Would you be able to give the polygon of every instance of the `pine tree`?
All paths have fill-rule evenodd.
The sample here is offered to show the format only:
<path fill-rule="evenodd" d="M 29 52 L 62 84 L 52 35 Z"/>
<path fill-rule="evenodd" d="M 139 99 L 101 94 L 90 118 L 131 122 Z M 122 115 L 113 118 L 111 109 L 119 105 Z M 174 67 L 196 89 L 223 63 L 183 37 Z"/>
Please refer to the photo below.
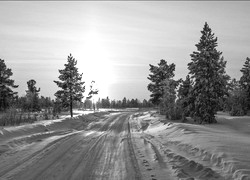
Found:
<path fill-rule="evenodd" d="M 125 96 L 122 101 L 122 107 L 125 108 L 127 107 L 127 100 Z"/>
<path fill-rule="evenodd" d="M 26 92 L 27 102 L 29 107 L 28 108 L 29 110 L 34 111 L 38 111 L 40 110 L 39 99 L 38 93 L 40 92 L 40 87 L 38 90 L 35 85 L 36 85 L 36 81 L 32 79 L 27 82 L 28 90 Z"/>
<path fill-rule="evenodd" d="M 163 82 L 164 84 L 164 89 L 163 102 L 162 104 L 166 114 L 166 118 L 167 118 L 171 120 L 178 119 L 176 115 L 176 106 L 175 102 L 176 98 L 176 89 L 180 82 L 180 80 L 177 81 L 172 79 L 167 79 Z"/>
<path fill-rule="evenodd" d="M 192 87 L 192 82 L 189 75 L 187 75 L 185 80 L 181 82 L 178 92 L 178 100 L 180 104 L 182 111 L 182 120 L 184 121 L 186 116 L 190 115 L 189 114 L 189 109 L 191 104 L 192 105 L 189 98 Z"/>
<path fill-rule="evenodd" d="M 110 108 L 110 100 L 108 96 L 107 97 L 105 101 L 106 105 L 106 108 Z"/>
<path fill-rule="evenodd" d="M 242 75 L 239 82 L 240 82 L 240 84 L 245 91 L 247 95 L 247 105 L 249 110 L 250 108 L 250 58 L 247 57 L 242 69 L 240 70 L 242 73 Z"/>
<path fill-rule="evenodd" d="M 130 108 L 131 106 L 131 101 L 128 99 L 127 98 L 126 104 L 126 108 Z"/>
<path fill-rule="evenodd" d="M 237 79 L 232 79 L 230 83 L 229 95 L 225 101 L 224 105 L 225 105 L 226 110 L 230 111 L 230 115 L 235 116 L 241 116 L 247 114 L 248 94 L 245 90 L 240 83 L 240 81 L 235 80 Z"/>
<path fill-rule="evenodd" d="M 217 37 L 215 38 L 210 28 L 206 22 L 202 31 L 201 30 L 202 35 L 198 44 L 196 44 L 197 50 L 191 54 L 191 61 L 188 65 L 189 72 L 192 76 L 191 77 L 194 81 L 194 85 L 191 93 L 194 99 L 194 110 L 193 115 L 198 119 L 200 123 L 204 122 L 211 123 L 216 123 L 215 116 L 215 112 L 219 103 L 220 98 L 222 98 L 226 94 L 227 87 L 226 89 L 227 82 L 230 77 L 225 74 L 226 61 L 221 57 L 222 53 L 216 49 L 217 45 Z"/>
<path fill-rule="evenodd" d="M 62 90 L 56 91 L 55 95 L 61 102 L 64 108 L 68 108 L 69 106 L 71 118 L 72 116 L 73 118 L 73 101 L 79 101 L 83 98 L 83 94 L 85 90 L 84 82 L 81 81 L 82 77 L 82 74 L 79 74 L 78 69 L 76 66 L 77 64 L 77 59 L 76 61 L 70 53 L 67 60 L 67 64 L 64 64 L 65 68 L 61 70 L 59 70 L 60 75 L 58 77 L 60 81 L 54 81 Z"/>
<path fill-rule="evenodd" d="M 98 100 L 96 104 L 97 111 L 98 110 L 103 107 L 100 105 L 102 105 L 101 103 L 101 99 L 99 97 Z"/>
<path fill-rule="evenodd" d="M 110 103 L 111 105 L 109 97 L 105 98 L 107 99 L 102 99 L 101 102 L 101 107 L 104 108 L 110 108 Z"/>
<path fill-rule="evenodd" d="M 11 99 L 12 99 L 16 96 L 17 92 L 13 92 L 12 88 L 17 88 L 18 86 L 19 85 L 14 85 L 14 80 L 10 79 L 10 75 L 11 77 L 13 74 L 11 69 L 7 67 L 4 61 L 5 60 L 0 59 L 0 110 L 5 110 L 10 104 Z"/>
<path fill-rule="evenodd" d="M 164 81 L 173 77 L 174 77 L 175 65 L 175 64 L 171 63 L 173 64 L 168 65 L 166 61 L 162 59 L 158 65 L 159 66 L 155 66 L 150 64 L 150 71 L 151 73 L 148 78 L 151 82 L 152 83 L 148 84 L 148 90 L 153 93 L 150 95 L 151 99 L 150 100 L 153 104 L 158 105 L 162 102 L 162 100 L 164 93 Z"/>
<path fill-rule="evenodd" d="M 58 113 L 60 113 L 62 109 L 62 105 L 60 100 L 59 100 L 57 97 L 53 103 L 53 115 L 58 117 Z"/>

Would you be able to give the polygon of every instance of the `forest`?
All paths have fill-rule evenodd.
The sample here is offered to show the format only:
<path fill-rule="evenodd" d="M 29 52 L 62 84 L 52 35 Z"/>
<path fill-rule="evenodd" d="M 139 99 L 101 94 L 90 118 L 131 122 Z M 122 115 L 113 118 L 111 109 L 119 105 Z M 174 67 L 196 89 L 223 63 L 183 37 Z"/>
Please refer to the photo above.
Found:
<path fill-rule="evenodd" d="M 188 67 L 189 72 L 185 79 L 174 80 L 175 63 L 169 63 L 163 59 L 156 66 L 150 64 L 150 73 L 148 79 L 152 82 L 148 85 L 148 89 L 151 93 L 151 102 L 158 107 L 161 114 L 165 114 L 167 118 L 172 120 L 181 119 L 185 121 L 188 116 L 192 117 L 195 122 L 200 123 L 216 123 L 215 115 L 217 111 L 226 111 L 232 116 L 242 116 L 247 114 L 250 106 L 250 59 L 247 57 L 245 62 L 241 70 L 242 74 L 239 80 L 231 77 L 226 73 L 226 62 L 221 52 L 216 49 L 218 45 L 217 39 L 208 24 L 206 22 L 201 33 L 200 41 L 195 45 L 198 51 L 194 51 L 191 55 L 191 62 L 188 63 Z"/>
<path fill-rule="evenodd" d="M 167 119 L 174 120 L 181 119 L 184 123 L 187 117 L 192 117 L 196 123 L 216 123 L 215 115 L 217 111 L 224 111 L 228 112 L 233 116 L 241 116 L 246 115 L 250 107 L 250 60 L 247 56 L 245 63 L 241 69 L 242 75 L 239 81 L 231 77 L 226 73 L 226 62 L 221 52 L 217 50 L 217 39 L 208 24 L 206 22 L 201 33 L 200 41 L 194 46 L 198 49 L 191 54 L 191 60 L 187 67 L 189 72 L 185 79 L 174 80 L 176 66 L 174 63 L 169 63 L 163 59 L 156 65 L 150 64 L 148 80 L 152 81 L 148 85 L 148 89 L 151 93 L 149 101 L 145 99 L 141 102 L 136 98 L 131 100 L 125 97 L 121 100 L 112 100 L 108 97 L 104 98 L 99 98 L 95 103 L 92 97 L 98 94 L 98 89 L 93 89 L 94 80 L 90 86 L 88 96 L 84 98 L 85 87 L 85 83 L 82 79 L 82 74 L 78 72 L 77 61 L 71 54 L 67 57 L 67 62 L 64 69 L 59 70 L 58 80 L 53 80 L 60 89 L 55 94 L 55 98 L 40 96 L 40 88 L 36 87 L 36 82 L 33 78 L 27 81 L 27 88 L 25 96 L 18 96 L 18 93 L 14 91 L 18 86 L 11 77 L 13 74 L 11 69 L 7 67 L 4 60 L 0 59 L 0 109 L 1 113 L 0 120 L 0 126 L 19 124 L 22 122 L 32 122 L 37 120 L 38 112 L 42 112 L 43 118 L 46 119 L 56 118 L 61 111 L 69 111 L 72 118 L 73 114 L 73 108 L 98 110 L 100 108 L 146 108 L 153 107 L 158 108 L 160 114 L 165 114 Z"/>

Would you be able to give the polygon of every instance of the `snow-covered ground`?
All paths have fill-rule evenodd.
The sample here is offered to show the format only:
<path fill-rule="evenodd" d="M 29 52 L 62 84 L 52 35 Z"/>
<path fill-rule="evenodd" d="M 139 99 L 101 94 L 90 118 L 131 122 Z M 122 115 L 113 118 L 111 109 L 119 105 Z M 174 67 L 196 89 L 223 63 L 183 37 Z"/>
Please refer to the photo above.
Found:
<path fill-rule="evenodd" d="M 27 180 L 43 180 L 58 179 L 56 180 L 81 179 L 108 179 L 112 180 L 123 179 L 137 179 L 140 175 L 138 168 L 134 169 L 136 163 L 136 159 L 133 155 L 133 149 L 132 145 L 127 137 L 129 136 L 128 125 L 130 112 L 115 112 L 98 112 L 72 118 L 40 122 L 13 127 L 4 127 L 0 136 L 0 179 Z"/>
<path fill-rule="evenodd" d="M 94 179 L 102 178 L 102 172 L 106 176 L 112 179 L 133 179 L 170 180 L 174 179 L 197 180 L 230 180 L 234 179 L 239 180 L 250 180 L 250 117 L 246 116 L 240 117 L 232 117 L 225 113 L 220 112 L 216 116 L 219 123 L 202 125 L 193 124 L 191 120 L 185 124 L 178 121 L 169 121 L 152 111 L 143 112 L 128 109 L 121 112 L 121 110 L 111 110 L 112 113 L 100 112 L 92 114 L 93 111 L 75 111 L 76 114 L 86 114 L 82 117 L 76 116 L 72 119 L 65 117 L 55 120 L 38 121 L 32 124 L 25 124 L 18 126 L 0 127 L 0 178 L 18 179 L 19 175 L 23 175 L 19 179 L 25 179 L 35 177 L 42 180 L 45 176 L 50 179 L 59 179 L 70 176 L 67 172 L 71 173 L 72 177 L 84 176 L 92 172 L 96 175 L 91 178 Z M 89 162 L 84 162 L 86 157 Z M 115 165 L 118 163 L 123 166 Z M 101 158 L 95 158 L 96 155 Z M 91 166 L 87 166 L 90 162 Z M 32 172 L 32 176 L 28 175 Z"/>
<path fill-rule="evenodd" d="M 180 179 L 237 179 L 241 180 L 250 179 L 250 117 L 246 116 L 242 117 L 232 117 L 224 113 L 218 113 L 217 116 L 218 123 L 210 125 L 200 125 L 189 123 L 182 123 L 165 120 L 163 116 L 157 115 L 153 112 L 136 113 L 131 123 L 134 130 L 134 134 L 138 134 L 134 139 L 137 146 L 140 152 L 139 157 L 142 153 L 142 164 L 147 167 L 151 165 L 150 169 L 154 169 L 156 173 L 164 179 L 164 176 L 171 176 Z M 145 177 L 147 177 L 147 172 L 145 169 Z M 144 148 L 148 146 L 150 148 Z M 152 170 L 150 172 L 152 176 Z"/>
<path fill-rule="evenodd" d="M 3 139 L 3 135 L 10 134 L 11 131 L 14 137 L 15 136 L 17 135 L 14 133 L 18 133 L 21 135 L 23 131 L 23 134 L 26 134 L 26 132 L 30 131 L 30 134 L 31 133 L 41 130 L 42 127 L 42 131 L 44 127 L 45 127 L 55 123 L 60 122 L 67 119 L 68 118 L 70 118 L 70 115 L 60 115 L 60 118 L 51 120 L 40 120 L 35 122 L 31 124 L 27 123 L 17 126 L 3 126 L 5 127 L 0 126 L 0 142 L 1 140 L 1 134 Z M 105 109 L 103 108 L 96 111 L 95 112 L 105 112 L 110 111 L 116 112 L 122 111 L 126 112 L 127 111 L 135 111 L 139 109 L 137 108 L 118 109 Z M 80 110 L 74 109 L 73 112 L 73 117 L 76 117 L 80 115 L 84 115 L 92 113 L 94 113 L 94 112 L 93 110 Z"/>
<path fill-rule="evenodd" d="M 31 129 L 35 131 L 37 130 L 36 128 L 42 127 L 46 127 L 47 126 L 55 123 L 60 122 L 67 119 L 68 118 L 70 118 L 70 115 L 60 115 L 60 118 L 51 120 L 40 120 L 33 123 L 32 124 L 26 123 L 23 124 L 18 126 L 3 126 L 5 127 L 0 126 L 0 137 L 1 139 L 1 135 L 8 134 L 11 132 L 14 133 L 14 132 L 19 133 L 23 132 L 24 134 L 27 131 L 31 130 Z M 78 117 L 76 116 L 92 113 L 94 112 L 90 110 L 87 111 L 79 110 L 74 110 L 73 113 L 74 114 L 73 117 Z"/>

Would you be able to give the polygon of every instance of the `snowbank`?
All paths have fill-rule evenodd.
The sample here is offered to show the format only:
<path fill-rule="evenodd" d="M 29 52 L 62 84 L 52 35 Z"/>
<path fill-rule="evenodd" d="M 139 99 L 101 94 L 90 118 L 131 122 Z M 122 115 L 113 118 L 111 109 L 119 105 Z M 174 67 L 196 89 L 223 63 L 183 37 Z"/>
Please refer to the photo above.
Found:
<path fill-rule="evenodd" d="M 82 129 L 86 127 L 92 122 L 97 121 L 101 117 L 105 116 L 106 112 L 93 113 L 93 111 L 81 111 L 75 112 L 73 113 L 78 113 L 76 116 L 75 114 L 72 120 L 69 115 L 61 116 L 61 119 L 49 120 L 37 121 L 31 124 L 25 124 L 17 126 L 10 126 L 0 127 L 0 155 L 10 149 L 20 146 L 29 144 L 29 141 L 33 139 L 38 139 L 42 137 L 44 138 L 57 135 L 69 134 L 74 131 L 77 131 L 78 129 Z"/>
<path fill-rule="evenodd" d="M 191 177 L 194 177 L 198 179 L 237 179 L 241 180 L 250 179 L 250 137 L 249 139 L 250 131 L 250 117 L 247 116 L 243 117 L 231 117 L 225 114 L 218 114 L 217 117 L 218 123 L 210 125 L 200 125 L 174 122 L 174 121 L 163 124 L 161 121 L 164 117 L 160 116 L 156 116 L 153 112 L 145 112 L 143 113 L 138 113 L 134 115 L 134 124 L 138 124 L 137 130 L 141 131 L 145 134 L 143 138 L 154 146 L 160 149 L 168 165 L 170 165 L 173 173 L 179 178 L 187 179 Z"/>

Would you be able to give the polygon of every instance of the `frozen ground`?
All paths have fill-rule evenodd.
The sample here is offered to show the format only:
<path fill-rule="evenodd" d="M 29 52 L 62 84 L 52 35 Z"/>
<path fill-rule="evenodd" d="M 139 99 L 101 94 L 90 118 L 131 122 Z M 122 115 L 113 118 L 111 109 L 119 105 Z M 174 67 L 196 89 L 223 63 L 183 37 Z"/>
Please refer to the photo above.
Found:
<path fill-rule="evenodd" d="M 111 113 L 105 112 L 100 112 L 83 116 L 76 117 L 72 119 L 67 118 L 62 120 L 43 121 L 16 127 L 6 127 L 2 128 L 0 136 L 0 179 L 15 179 L 19 180 L 38 179 L 56 179 L 60 180 L 77 179 L 140 179 L 140 173 L 134 153 L 131 141 L 131 135 L 129 129 L 129 118 L 133 112 L 124 111 L 126 112 L 115 112 Z"/>
<path fill-rule="evenodd" d="M 231 117 L 226 114 L 221 113 L 217 114 L 218 124 L 208 125 L 198 125 L 187 123 L 170 122 L 165 120 L 163 116 L 156 115 L 154 111 L 146 112 L 139 112 L 133 109 L 123 111 L 119 111 L 91 113 L 83 116 L 77 116 L 72 119 L 66 118 L 55 120 L 44 121 L 13 127 L 8 127 L 0 128 L 0 179 L 15 179 L 19 180 L 38 179 L 55 179 L 60 180 L 65 179 L 99 179 L 116 180 L 121 179 L 125 180 L 130 179 L 156 180 L 165 179 L 169 180 L 174 179 L 186 179 L 190 180 L 195 179 L 199 180 L 214 179 L 228 180 L 233 179 L 246 180 L 250 179 L 250 117 Z"/>
<path fill-rule="evenodd" d="M 175 123 L 166 121 L 163 117 L 155 115 L 152 113 L 144 112 L 135 114 L 133 120 L 130 122 L 134 130 L 136 144 L 139 160 L 143 166 L 141 166 L 142 171 L 144 170 L 145 179 L 153 175 L 159 179 L 172 179 L 177 179 L 223 179 L 227 180 L 232 179 L 237 179 L 241 180 L 246 179 L 250 179 L 250 117 L 231 117 L 224 113 L 218 113 L 217 118 L 219 124 L 207 125 L 197 125 L 189 123 Z"/>

